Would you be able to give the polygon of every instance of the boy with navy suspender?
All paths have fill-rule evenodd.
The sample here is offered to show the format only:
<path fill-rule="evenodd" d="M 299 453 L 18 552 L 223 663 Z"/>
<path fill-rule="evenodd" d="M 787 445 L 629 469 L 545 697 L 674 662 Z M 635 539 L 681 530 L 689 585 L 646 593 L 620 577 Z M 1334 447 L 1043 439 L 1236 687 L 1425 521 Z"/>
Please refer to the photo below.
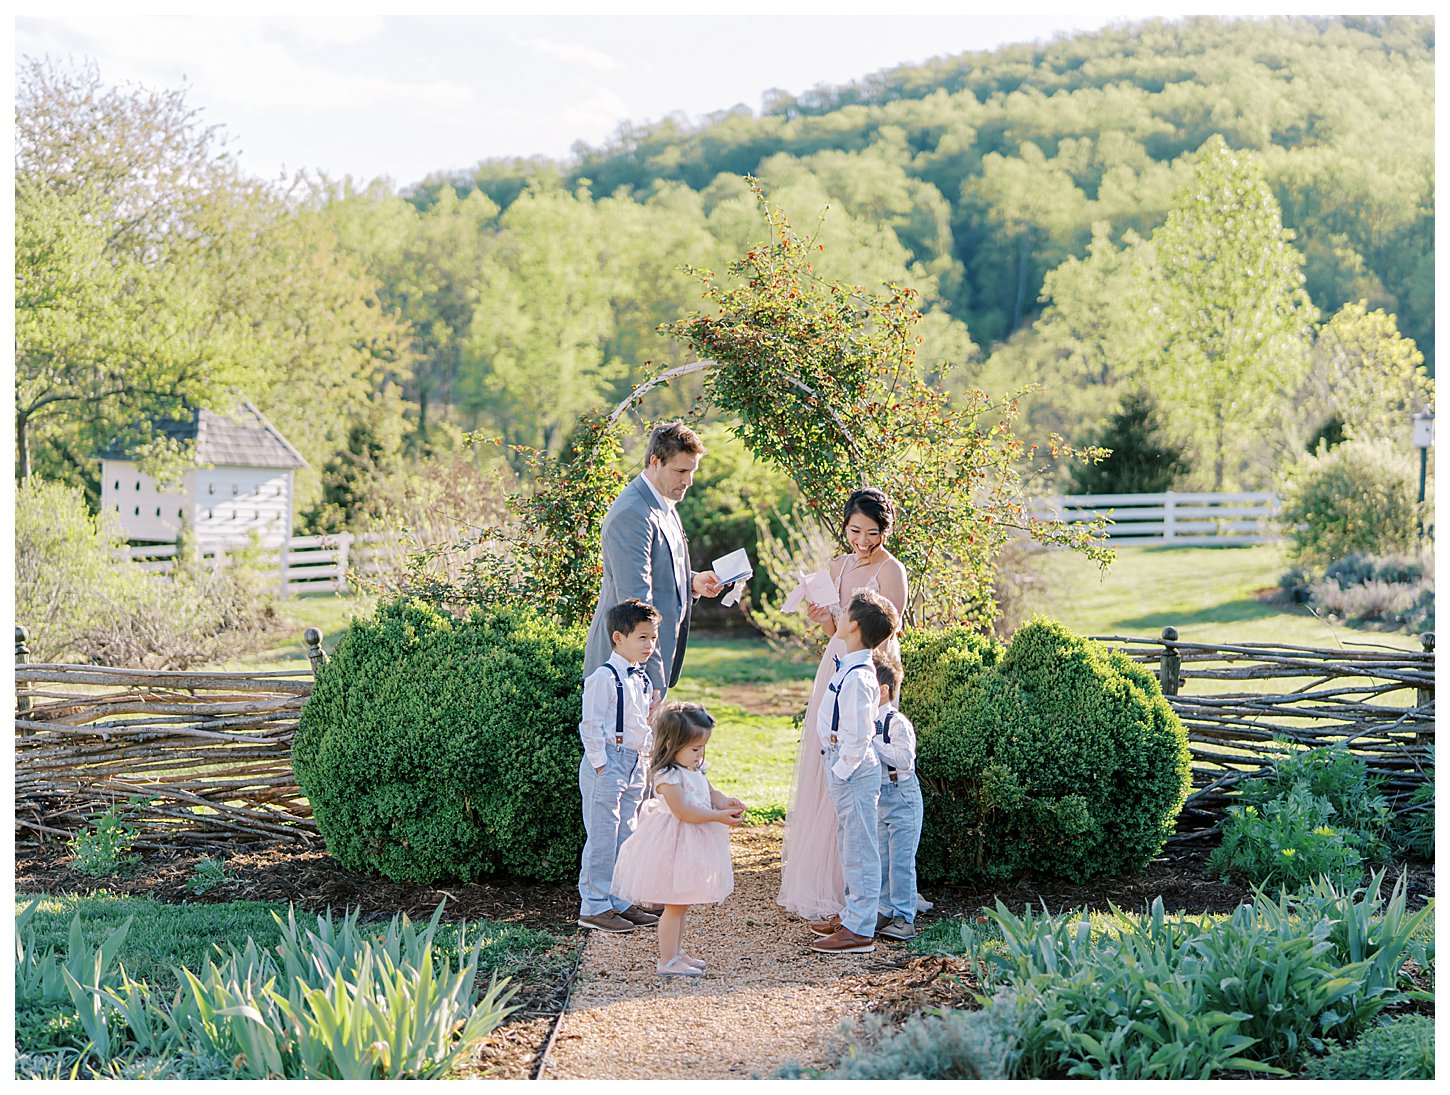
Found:
<path fill-rule="evenodd" d="M 610 894 L 610 886 L 619 849 L 634 828 L 635 820 L 645 790 L 652 738 L 650 715 L 652 688 L 644 667 L 657 645 L 661 616 L 656 608 L 636 598 L 628 598 L 609 609 L 605 619 L 614 649 L 608 660 L 585 679 L 579 731 L 584 750 L 579 778 L 586 843 L 582 854 L 578 887 L 581 900 L 578 924 L 596 930 L 621 933 L 658 922 L 658 917 Z"/>
<path fill-rule="evenodd" d="M 873 744 L 879 692 L 870 652 L 888 640 L 899 628 L 899 617 L 894 605 L 873 591 L 857 591 L 841 616 L 836 633 L 847 649 L 828 686 L 832 702 L 819 705 L 816 728 L 827 773 L 828 788 L 837 817 L 837 841 L 845 887 L 845 904 L 838 916 L 810 925 L 817 937 L 810 945 L 813 951 L 830 954 L 865 953 L 873 951 L 881 882 L 878 840 L 879 761 Z"/>
<path fill-rule="evenodd" d="M 881 763 L 880 792 L 878 811 L 878 843 L 881 859 L 881 888 L 875 934 L 885 938 L 903 941 L 915 938 L 914 921 L 917 909 L 916 857 L 923 821 L 923 799 L 915 771 L 916 735 L 912 722 L 896 708 L 902 676 L 902 666 L 879 648 L 872 657 L 880 693 L 875 748 Z"/>

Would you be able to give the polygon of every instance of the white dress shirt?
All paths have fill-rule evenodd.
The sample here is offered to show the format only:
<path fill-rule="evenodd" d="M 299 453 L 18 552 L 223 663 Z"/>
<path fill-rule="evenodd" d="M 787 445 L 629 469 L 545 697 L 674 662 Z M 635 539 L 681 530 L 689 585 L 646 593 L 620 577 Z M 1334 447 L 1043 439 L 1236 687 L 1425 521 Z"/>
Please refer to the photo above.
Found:
<path fill-rule="evenodd" d="M 888 743 L 882 735 L 876 738 L 874 746 L 881 763 L 895 769 L 898 779 L 909 777 L 914 770 L 916 751 L 916 736 L 914 726 L 908 718 L 896 708 L 895 704 L 887 704 L 879 710 L 878 724 L 884 722 L 889 712 L 891 717 L 886 733 L 890 739 Z"/>
<path fill-rule="evenodd" d="M 656 488 L 647 475 L 642 475 L 644 482 L 666 512 L 661 524 L 671 551 L 675 566 L 680 614 L 683 620 L 687 600 L 692 594 L 689 570 L 685 564 L 686 544 L 682 524 L 679 518 L 675 501 L 666 497 Z"/>
<path fill-rule="evenodd" d="M 835 733 L 840 755 L 831 770 L 838 778 L 846 779 L 859 767 L 873 746 L 879 689 L 872 663 L 872 650 L 864 649 L 843 656 L 818 709 L 816 730 L 823 747 L 829 747 L 831 742 L 833 714 L 839 701 L 839 720 Z"/>
<path fill-rule="evenodd" d="M 583 715 L 579 727 L 580 738 L 590 765 L 597 769 L 605 763 L 607 751 L 616 747 L 617 705 L 618 694 L 611 665 L 618 674 L 624 690 L 623 748 L 635 750 L 647 757 L 652 743 L 652 728 L 649 718 L 649 707 L 652 696 L 652 686 L 640 667 L 634 667 L 616 652 L 585 680 L 583 692 Z M 640 673 L 630 675 L 630 668 L 641 669 Z"/>

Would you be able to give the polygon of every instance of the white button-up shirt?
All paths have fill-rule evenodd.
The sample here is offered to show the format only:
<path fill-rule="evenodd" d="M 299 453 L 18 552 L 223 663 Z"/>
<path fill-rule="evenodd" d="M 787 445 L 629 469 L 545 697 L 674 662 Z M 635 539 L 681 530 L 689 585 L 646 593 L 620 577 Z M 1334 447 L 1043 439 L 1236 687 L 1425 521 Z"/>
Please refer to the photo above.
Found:
<path fill-rule="evenodd" d="M 635 750 L 647 758 L 652 744 L 652 728 L 649 718 L 649 707 L 652 696 L 652 687 L 647 676 L 628 673 L 632 665 L 616 652 L 585 680 L 583 692 L 583 715 L 579 727 L 580 738 L 590 765 L 597 769 L 605 763 L 607 751 L 616 747 L 616 737 L 618 693 L 612 667 L 618 673 L 624 692 L 623 748 Z"/>
<path fill-rule="evenodd" d="M 685 563 L 685 539 L 676 504 L 673 500 L 666 497 L 656 488 L 647 475 L 642 475 L 643 481 L 666 512 L 661 523 L 671 550 L 677 581 L 678 602 L 681 620 L 685 614 L 687 600 L 691 595 L 689 570 Z"/>
<path fill-rule="evenodd" d="M 824 748 L 829 748 L 831 742 L 833 713 L 839 700 L 839 720 L 835 733 L 839 754 L 831 770 L 838 778 L 846 779 L 858 768 L 872 750 L 879 697 L 879 688 L 872 663 L 872 650 L 864 649 L 843 656 L 818 709 L 816 731 Z"/>
<path fill-rule="evenodd" d="M 880 709 L 877 722 L 879 726 L 891 714 L 890 724 L 886 731 L 890 739 L 888 743 L 883 736 L 876 737 L 874 747 L 882 764 L 894 768 L 899 779 L 908 777 L 914 770 L 916 751 L 916 736 L 914 726 L 909 719 L 892 704 L 887 704 Z"/>

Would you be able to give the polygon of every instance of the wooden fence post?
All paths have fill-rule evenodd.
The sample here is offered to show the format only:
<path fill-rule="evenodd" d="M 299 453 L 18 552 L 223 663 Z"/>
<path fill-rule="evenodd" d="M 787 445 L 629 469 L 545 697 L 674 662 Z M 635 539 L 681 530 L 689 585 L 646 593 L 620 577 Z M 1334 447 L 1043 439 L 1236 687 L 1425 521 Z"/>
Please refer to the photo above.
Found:
<path fill-rule="evenodd" d="M 344 592 L 348 590 L 347 573 L 349 562 L 349 550 L 353 537 L 348 531 L 342 531 L 337 538 L 337 589 Z"/>
<path fill-rule="evenodd" d="M 28 645 L 28 632 L 25 627 L 18 625 L 15 628 L 15 638 L 16 646 L 15 655 L 16 665 L 28 665 L 30 652 Z M 17 695 L 17 713 L 27 713 L 31 707 L 31 701 L 28 696 Z"/>
<path fill-rule="evenodd" d="M 1160 658 L 1159 678 L 1161 690 L 1165 696 L 1178 695 L 1180 686 L 1181 657 L 1173 644 L 1178 640 L 1178 632 L 1171 626 L 1165 626 L 1161 633 L 1164 647 L 1164 651 Z"/>
<path fill-rule="evenodd" d="M 320 668 L 326 666 L 330 660 L 328 654 L 322 647 L 322 632 L 313 626 L 305 629 L 304 636 L 308 657 L 315 679 Z"/>
<path fill-rule="evenodd" d="M 1419 686 L 1416 691 L 1416 707 L 1424 707 L 1434 703 L 1434 689 L 1432 684 L 1430 687 Z M 1435 646 L 1435 636 L 1433 632 L 1426 632 L 1421 634 L 1422 650 L 1433 657 Z M 1421 730 L 1416 732 L 1416 746 L 1430 745 L 1430 735 L 1428 731 Z"/>

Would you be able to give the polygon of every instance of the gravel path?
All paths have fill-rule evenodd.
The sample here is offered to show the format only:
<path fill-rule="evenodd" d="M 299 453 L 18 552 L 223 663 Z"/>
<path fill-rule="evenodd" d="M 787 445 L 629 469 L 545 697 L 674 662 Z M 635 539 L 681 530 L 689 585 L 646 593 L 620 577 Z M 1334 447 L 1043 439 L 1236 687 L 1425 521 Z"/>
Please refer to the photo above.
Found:
<path fill-rule="evenodd" d="M 621 935 L 592 932 L 581 961 L 578 979 L 545 1072 L 550 1079 L 768 1079 L 783 1064 L 825 1065 L 824 1044 L 841 1022 L 864 1013 L 870 1002 L 869 986 L 858 976 L 898 968 L 906 958 L 903 945 L 879 941 L 874 954 L 827 956 L 808 951 L 811 935 L 802 921 L 775 905 L 779 882 L 781 825 L 745 827 L 732 833 L 735 891 L 722 905 L 692 907 L 685 924 L 685 949 L 711 966 L 698 983 L 656 977 L 657 942 L 652 928 Z"/>

